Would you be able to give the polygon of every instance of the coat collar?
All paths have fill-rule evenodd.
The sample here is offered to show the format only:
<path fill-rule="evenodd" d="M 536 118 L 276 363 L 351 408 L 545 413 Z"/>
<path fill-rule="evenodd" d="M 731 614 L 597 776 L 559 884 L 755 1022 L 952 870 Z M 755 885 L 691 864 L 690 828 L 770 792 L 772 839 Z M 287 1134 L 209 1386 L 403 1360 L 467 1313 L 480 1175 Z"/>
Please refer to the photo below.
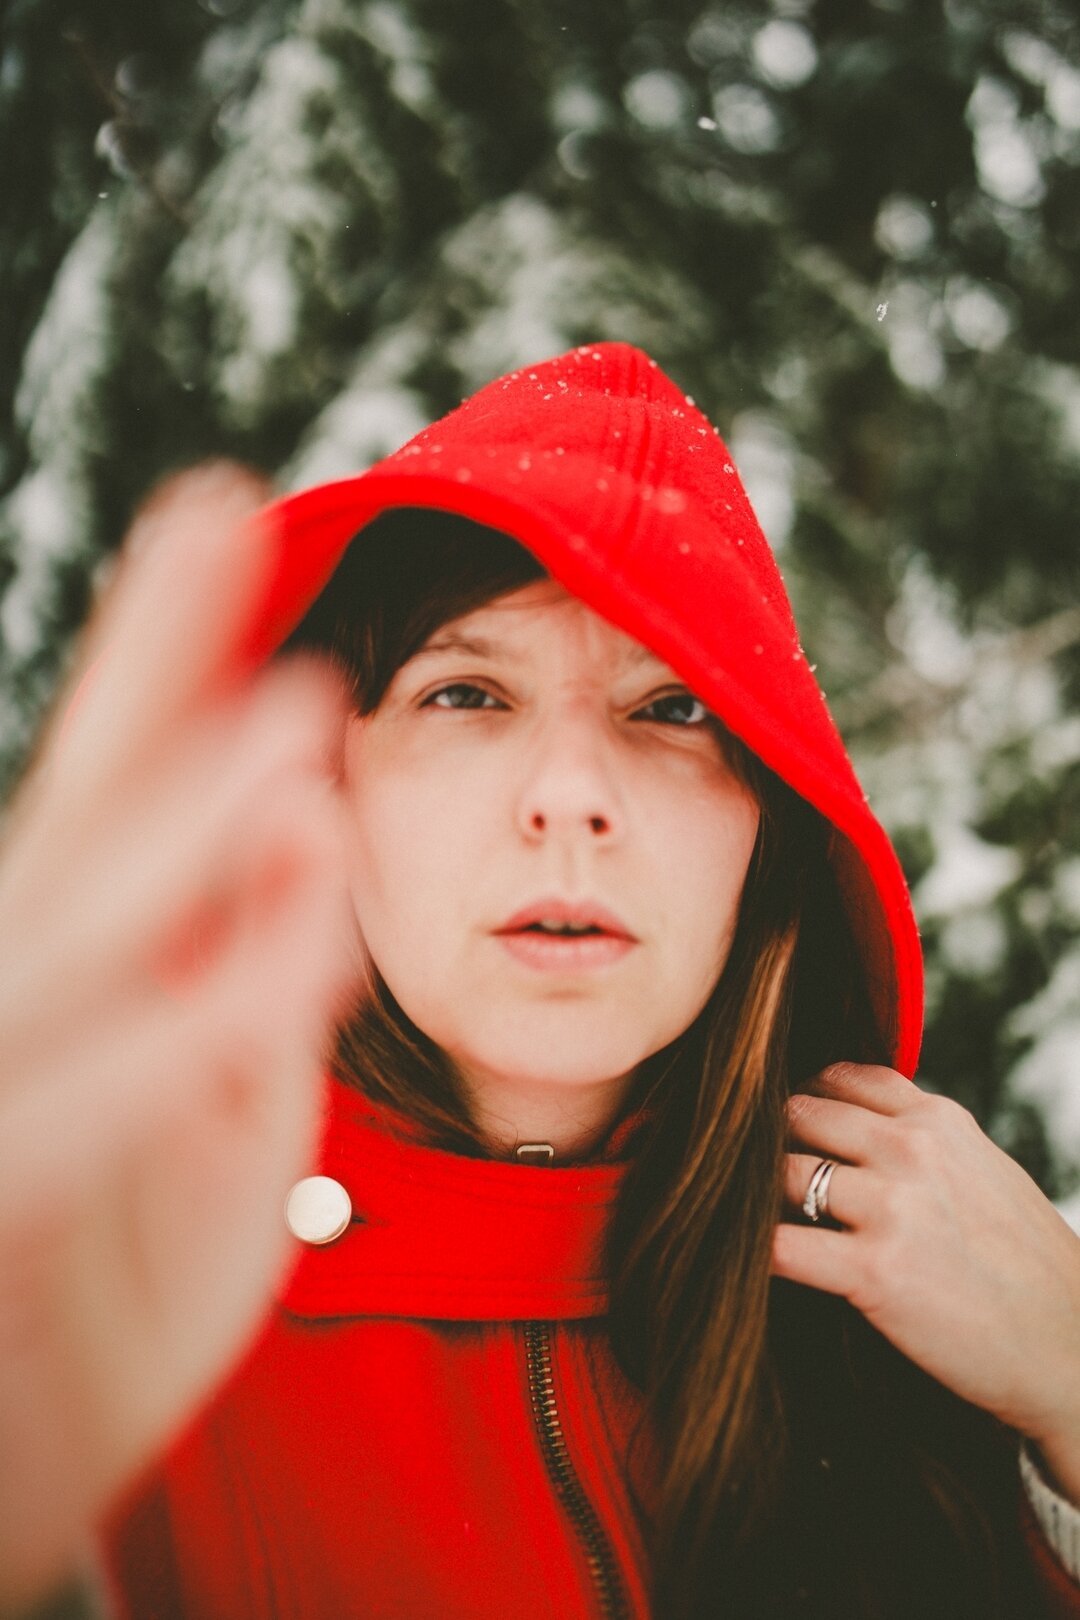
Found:
<path fill-rule="evenodd" d="M 567 1168 L 536 1167 L 473 1159 L 427 1147 L 394 1131 L 389 1117 L 358 1092 L 330 1080 L 323 1140 L 314 1171 L 342 1183 L 352 1203 L 352 1219 L 343 1234 L 330 1244 L 302 1248 L 279 1298 L 286 1311 L 304 1318 L 388 1316 L 463 1321 L 566 1319 L 602 1315 L 608 1306 L 603 1243 L 626 1165 L 608 1162 Z"/>

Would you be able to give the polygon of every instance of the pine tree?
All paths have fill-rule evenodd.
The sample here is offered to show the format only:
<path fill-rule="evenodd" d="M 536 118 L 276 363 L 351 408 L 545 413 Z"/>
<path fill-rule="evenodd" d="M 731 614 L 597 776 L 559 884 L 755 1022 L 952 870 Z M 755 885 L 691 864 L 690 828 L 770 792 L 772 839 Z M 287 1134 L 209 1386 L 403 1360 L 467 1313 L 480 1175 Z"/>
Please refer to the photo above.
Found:
<path fill-rule="evenodd" d="M 1080 25 L 1062 0 L 778 0 L 764 4 L 424 0 L 131 0 L 22 0 L 8 8 L 0 72 L 6 203 L 0 226 L 4 416 L 0 419 L 3 765 L 10 784 L 132 504 L 167 470 L 209 453 L 239 454 L 290 487 L 361 469 L 498 372 L 588 340 L 617 337 L 644 344 L 728 436 L 786 572 L 810 650 L 878 808 L 902 852 L 924 923 L 931 991 L 924 1079 L 962 1098 L 1057 1195 L 1071 1191 L 1080 1172 L 1080 943 L 1080 748 L 1076 514 L 1080 492 Z"/>

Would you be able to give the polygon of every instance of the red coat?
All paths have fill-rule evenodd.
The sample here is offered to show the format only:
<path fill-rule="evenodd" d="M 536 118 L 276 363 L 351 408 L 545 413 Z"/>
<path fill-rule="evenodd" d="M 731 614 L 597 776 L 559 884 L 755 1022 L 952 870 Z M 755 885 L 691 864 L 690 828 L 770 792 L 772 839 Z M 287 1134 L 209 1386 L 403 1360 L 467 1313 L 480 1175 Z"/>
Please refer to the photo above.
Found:
<path fill-rule="evenodd" d="M 600 1243 L 622 1172 L 618 1163 L 563 1170 L 471 1160 L 405 1143 L 381 1131 L 370 1103 L 333 1082 L 331 1120 L 319 1167 L 350 1192 L 354 1219 L 336 1242 L 305 1250 L 258 1345 L 213 1405 L 180 1443 L 116 1534 L 112 1552 L 131 1620 L 340 1620 L 349 1615 L 371 1620 L 478 1620 L 483 1617 L 647 1616 L 647 1564 L 629 1485 L 648 1498 L 647 1458 L 629 1449 L 638 1403 L 613 1362 L 604 1330 Z"/>
<path fill-rule="evenodd" d="M 162 1465 L 117 1516 L 107 1544 L 120 1612 L 127 1620 L 576 1620 L 648 1617 L 648 1564 L 639 1512 L 647 1519 L 652 1496 L 648 1447 L 632 1443 L 640 1408 L 607 1347 L 600 1247 L 623 1167 L 618 1162 L 563 1170 L 472 1160 L 406 1143 L 384 1131 L 368 1101 L 334 1081 L 319 1169 L 346 1187 L 354 1216 L 341 1238 L 305 1249 L 254 1351 Z M 1078 1620 L 1080 1594 L 1030 1525 L 1033 1555 L 1044 1571 L 1048 1615 Z"/>

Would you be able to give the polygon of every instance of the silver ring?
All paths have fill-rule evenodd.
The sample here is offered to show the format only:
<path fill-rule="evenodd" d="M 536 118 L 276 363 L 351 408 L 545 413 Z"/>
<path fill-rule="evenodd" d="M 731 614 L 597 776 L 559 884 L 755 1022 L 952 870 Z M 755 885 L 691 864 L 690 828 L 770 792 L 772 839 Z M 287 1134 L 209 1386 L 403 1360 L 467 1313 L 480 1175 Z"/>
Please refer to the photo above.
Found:
<path fill-rule="evenodd" d="M 807 1191 L 802 1204 L 802 1211 L 811 1223 L 817 1223 L 828 1214 L 828 1192 L 832 1175 L 836 1168 L 836 1162 L 824 1158 L 817 1165 L 811 1177 Z"/>

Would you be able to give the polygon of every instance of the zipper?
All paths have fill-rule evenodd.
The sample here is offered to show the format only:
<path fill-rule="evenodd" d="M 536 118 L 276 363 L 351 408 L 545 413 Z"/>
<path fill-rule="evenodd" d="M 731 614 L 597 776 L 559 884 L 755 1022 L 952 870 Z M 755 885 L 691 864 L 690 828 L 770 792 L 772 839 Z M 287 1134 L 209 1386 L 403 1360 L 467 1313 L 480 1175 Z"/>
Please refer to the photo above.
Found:
<path fill-rule="evenodd" d="M 628 1620 L 627 1600 L 614 1549 L 574 1468 L 559 1413 L 553 1377 L 551 1324 L 543 1322 L 524 1323 L 528 1385 L 531 1406 L 548 1475 L 578 1537 L 604 1620 Z"/>

